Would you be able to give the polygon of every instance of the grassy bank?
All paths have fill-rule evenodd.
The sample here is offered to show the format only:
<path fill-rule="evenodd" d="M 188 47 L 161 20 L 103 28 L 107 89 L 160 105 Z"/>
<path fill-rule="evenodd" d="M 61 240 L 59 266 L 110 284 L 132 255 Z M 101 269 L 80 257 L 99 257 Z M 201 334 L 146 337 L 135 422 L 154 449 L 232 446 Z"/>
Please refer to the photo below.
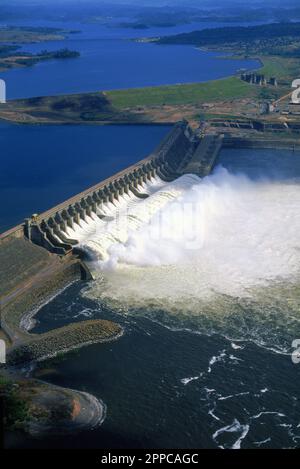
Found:
<path fill-rule="evenodd" d="M 80 264 L 74 259 L 69 260 L 63 261 L 58 260 L 46 270 L 42 270 L 36 275 L 26 281 L 24 285 L 17 286 L 16 294 L 7 299 L 10 301 L 4 302 L 6 298 L 4 296 L 1 311 L 1 326 L 13 340 L 19 339 L 27 341 L 31 336 L 20 327 L 21 319 L 31 311 L 36 311 L 37 308 L 54 295 L 72 282 L 81 278 L 81 273 Z"/>
<path fill-rule="evenodd" d="M 236 77 L 229 78 L 202 83 L 185 84 L 131 89 L 110 91 L 105 94 L 115 108 L 126 108 L 142 106 L 175 105 L 194 104 L 198 102 L 210 102 L 218 100 L 234 99 L 256 95 L 256 91 L 254 87 L 242 81 Z"/>
<path fill-rule="evenodd" d="M 285 58 L 277 56 L 261 56 L 259 58 L 263 64 L 263 66 L 259 71 L 269 77 L 274 76 L 279 80 L 287 81 L 292 80 L 298 77 L 300 72 L 299 59 L 289 58 Z"/>
<path fill-rule="evenodd" d="M 285 95 L 289 92 L 292 79 L 299 75 L 299 65 L 296 59 L 279 57 L 261 56 L 262 66 L 260 70 L 268 79 L 274 75 L 279 82 L 279 87 L 251 85 L 234 76 L 222 79 L 201 83 L 180 84 L 79 94 L 75 95 L 57 96 L 10 101 L 0 107 L 0 118 L 21 123 L 68 123 L 121 124 L 165 123 L 176 122 L 184 118 L 192 122 L 197 122 L 199 115 L 213 115 L 236 116 L 253 113 L 257 115 L 260 101 L 265 100 L 274 100 Z"/>

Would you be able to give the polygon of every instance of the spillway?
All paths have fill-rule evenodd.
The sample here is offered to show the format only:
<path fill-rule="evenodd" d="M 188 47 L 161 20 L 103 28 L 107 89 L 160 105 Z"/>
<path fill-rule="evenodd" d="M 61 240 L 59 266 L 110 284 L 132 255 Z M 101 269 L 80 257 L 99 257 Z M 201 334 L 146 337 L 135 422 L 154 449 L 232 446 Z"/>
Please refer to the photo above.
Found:
<path fill-rule="evenodd" d="M 143 200 L 133 195 L 129 195 L 123 196 L 113 203 L 103 204 L 99 206 L 99 210 L 97 214 L 92 214 L 81 221 L 72 228 L 68 227 L 65 234 L 66 238 L 74 239 L 78 241 L 77 248 L 87 254 L 90 259 L 104 261 L 108 259 L 110 249 L 114 244 L 119 243 L 125 244 L 128 240 L 131 233 L 135 232 L 141 227 L 150 222 L 154 216 L 171 202 L 177 199 L 194 184 L 199 183 L 200 179 L 197 175 L 187 174 L 177 179 L 171 183 L 166 183 L 157 177 L 145 184 L 138 186 L 137 191 L 141 193 L 145 193 L 149 196 Z M 100 217 L 105 214 L 103 218 Z"/>
<path fill-rule="evenodd" d="M 114 243 L 125 242 L 130 233 L 137 230 L 143 222 L 149 221 L 162 206 L 180 195 L 183 186 L 207 175 L 212 171 L 223 142 L 223 135 L 212 134 L 204 136 L 200 133 L 191 129 L 185 120 L 175 125 L 172 130 L 149 156 L 111 177 L 82 192 L 41 214 L 34 214 L 30 218 L 26 218 L 23 226 L 15 229 L 20 235 L 24 234 L 30 241 L 56 254 L 62 256 L 73 253 L 84 252 L 92 258 L 105 259 L 108 251 Z M 11 236 L 10 232 L 3 237 Z"/>

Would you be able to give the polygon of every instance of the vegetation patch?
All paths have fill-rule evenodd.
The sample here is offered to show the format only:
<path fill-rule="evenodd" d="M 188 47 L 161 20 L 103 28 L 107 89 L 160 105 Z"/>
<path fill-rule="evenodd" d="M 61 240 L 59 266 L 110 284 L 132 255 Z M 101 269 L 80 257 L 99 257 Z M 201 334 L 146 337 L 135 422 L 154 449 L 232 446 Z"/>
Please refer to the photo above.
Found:
<path fill-rule="evenodd" d="M 234 76 L 229 78 L 202 83 L 198 83 L 141 88 L 137 89 L 133 89 L 110 91 L 106 93 L 112 104 L 117 108 L 126 108 L 142 106 L 153 106 L 191 104 L 202 102 L 207 102 L 228 99 L 234 99 L 249 96 L 255 96 L 256 92 L 255 88 L 248 84 L 243 82 Z"/>
<path fill-rule="evenodd" d="M 3 403 L 3 407 L 4 413 L 3 420 L 4 428 L 8 430 L 17 430 L 24 429 L 28 422 L 29 416 L 29 406 L 24 399 L 20 394 L 20 385 L 17 383 L 12 381 L 0 373 L 0 397 Z"/>

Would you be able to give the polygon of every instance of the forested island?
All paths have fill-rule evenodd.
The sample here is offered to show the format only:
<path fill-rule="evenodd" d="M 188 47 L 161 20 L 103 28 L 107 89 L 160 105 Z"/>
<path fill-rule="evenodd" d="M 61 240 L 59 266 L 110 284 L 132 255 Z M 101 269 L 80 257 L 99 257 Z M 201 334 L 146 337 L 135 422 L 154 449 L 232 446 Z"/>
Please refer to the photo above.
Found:
<path fill-rule="evenodd" d="M 25 44 L 42 42 L 47 41 L 62 40 L 66 38 L 67 34 L 73 34 L 79 31 L 66 31 L 55 28 L 41 27 L 17 27 L 12 26 L 0 28 L 0 71 L 22 66 L 31 66 L 43 60 L 75 58 L 80 56 L 79 52 L 64 48 L 54 51 L 42 50 L 41 52 L 34 54 L 22 50 L 21 45 Z"/>
<path fill-rule="evenodd" d="M 0 46 L 0 70 L 4 70 L 19 66 L 31 66 L 41 61 L 52 59 L 60 59 L 75 58 L 80 56 L 80 52 L 71 50 L 65 48 L 54 51 L 50 51 L 44 50 L 37 54 L 33 54 L 26 52 L 22 52 L 18 51 L 19 47 L 15 47 L 9 48 L 9 46 Z"/>

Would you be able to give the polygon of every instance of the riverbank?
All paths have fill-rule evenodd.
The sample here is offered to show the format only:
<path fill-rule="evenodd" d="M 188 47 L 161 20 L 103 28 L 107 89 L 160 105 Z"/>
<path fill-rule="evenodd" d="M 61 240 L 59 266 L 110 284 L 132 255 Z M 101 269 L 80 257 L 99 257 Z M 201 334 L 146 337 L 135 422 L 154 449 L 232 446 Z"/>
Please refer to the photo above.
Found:
<path fill-rule="evenodd" d="M 6 336 L 8 349 L 7 360 L 8 365 L 17 365 L 43 359 L 97 342 L 105 342 L 120 337 L 122 330 L 117 324 L 101 320 L 93 321 L 85 321 L 50 331 L 44 334 L 30 334 L 30 326 L 41 306 L 50 301 L 73 282 L 82 280 L 86 275 L 85 267 L 77 257 L 68 255 L 63 258 L 49 254 L 46 250 L 35 245 L 24 239 L 17 240 L 13 239 L 0 244 L 1 258 L 3 262 L 3 276 L 5 281 L 6 264 L 10 267 L 12 259 L 15 273 L 13 285 L 8 274 L 8 283 L 3 286 L 8 289 L 1 295 L 1 329 Z M 21 262 L 13 263 L 15 258 L 22 260 L 26 267 L 21 278 L 18 271 Z M 41 254 L 43 264 L 41 266 Z"/>
<path fill-rule="evenodd" d="M 12 100 L 0 106 L 0 119 L 16 123 L 33 124 L 141 124 L 170 124 L 182 119 L 188 120 L 192 126 L 197 126 L 200 120 L 210 120 L 216 118 L 230 119 L 235 118 L 258 118 L 261 113 L 261 102 L 282 100 L 283 104 L 288 103 L 288 95 L 290 91 L 289 81 L 295 74 L 296 60 L 278 57 L 261 57 L 254 57 L 260 60 L 263 66 L 259 71 L 267 76 L 275 75 L 280 81 L 277 87 L 269 85 L 257 86 L 246 82 L 235 76 L 202 83 L 192 83 L 96 92 Z M 280 121 L 282 115 L 273 113 L 269 116 L 265 115 L 262 119 L 272 118 L 276 121 Z"/>
<path fill-rule="evenodd" d="M 40 262 L 35 261 L 34 251 L 41 252 L 39 247 L 24 241 L 26 248 L 28 243 L 31 249 L 30 254 L 32 265 L 28 262 L 27 269 L 21 283 L 16 284 L 14 289 L 1 298 L 1 337 L 5 340 L 7 348 L 6 366 L 0 370 L 0 396 L 7 405 L 4 421 L 6 431 L 20 431 L 37 438 L 47 435 L 73 434 L 85 430 L 90 430 L 101 424 L 105 417 L 105 405 L 95 397 L 87 393 L 51 385 L 23 376 L 23 369 L 34 364 L 91 344 L 108 342 L 119 339 L 123 333 L 122 327 L 112 321 L 96 320 L 78 322 L 40 334 L 30 333 L 30 326 L 40 308 L 75 281 L 80 281 L 83 275 L 83 267 L 77 258 L 60 259 L 56 256 L 49 255 L 44 249 L 47 260 L 44 269 L 40 270 Z M 0 246 L 3 259 L 13 259 L 12 250 L 16 247 L 7 241 Z M 9 246 L 9 256 L 2 254 Z M 19 269 L 15 269 L 17 282 Z M 17 250 L 14 255 L 22 254 Z M 29 261 L 25 256 L 24 262 Z"/>
<path fill-rule="evenodd" d="M 123 330 L 119 325 L 109 321 L 101 320 L 91 320 L 72 324 L 48 332 L 43 334 L 30 334 L 26 341 L 11 347 L 7 357 L 7 362 L 9 366 L 18 366 L 37 361 L 42 361 L 70 351 L 78 349 L 91 344 L 108 342 L 116 340 L 122 336 Z"/>
<path fill-rule="evenodd" d="M 242 110 L 237 110 L 241 99 L 255 99 L 258 89 L 234 77 L 203 83 L 185 84 L 143 88 L 91 93 L 12 100 L 0 106 L 0 119 L 16 123 L 41 124 L 55 123 L 60 124 L 76 123 L 85 124 L 91 123 L 96 124 L 136 124 L 143 123 L 148 124 L 173 123 L 185 117 L 190 121 L 196 121 L 202 109 L 207 111 L 206 103 L 218 102 L 224 108 L 224 101 L 232 101 L 231 107 L 235 105 L 237 116 Z M 231 109 L 230 114 L 235 113 Z"/>

